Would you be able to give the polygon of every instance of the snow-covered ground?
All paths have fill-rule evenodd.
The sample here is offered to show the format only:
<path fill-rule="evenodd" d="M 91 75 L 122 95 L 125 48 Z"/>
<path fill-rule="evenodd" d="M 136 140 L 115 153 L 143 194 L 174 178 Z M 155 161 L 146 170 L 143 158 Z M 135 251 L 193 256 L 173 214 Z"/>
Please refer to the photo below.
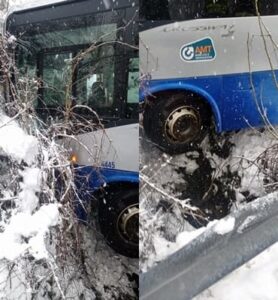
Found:
<path fill-rule="evenodd" d="M 209 226 L 218 221 L 211 221 L 215 218 L 218 219 L 226 215 L 231 211 L 238 210 L 246 203 L 266 194 L 275 189 L 275 176 L 277 172 L 274 160 L 269 158 L 277 157 L 277 142 L 271 134 L 263 130 L 258 131 L 249 129 L 235 133 L 224 134 L 214 139 L 206 137 L 199 149 L 184 154 L 172 156 L 163 153 L 144 136 L 144 131 L 141 135 L 141 173 L 142 171 L 140 234 L 141 246 L 140 268 L 142 272 L 146 271 L 189 242 L 204 231 L 206 227 L 200 227 L 198 221 Z M 259 299 L 277 299 L 278 273 L 278 263 L 275 264 L 278 246 L 275 245 L 263 253 L 232 273 L 196 298 L 196 300 L 213 299 L 217 300 L 244 299 L 252 300 Z M 182 203 L 191 204 L 201 208 L 208 220 L 196 219 L 185 208 L 177 202 L 180 198 Z M 225 224 L 229 227 L 233 224 Z"/>
<path fill-rule="evenodd" d="M 237 299 L 252 300 L 256 300 L 260 299 L 267 300 L 276 300 L 278 293 L 278 265 L 277 261 L 278 253 L 278 242 L 251 260 L 247 263 L 231 273 L 220 281 L 193 299 L 196 300 L 233 300 Z"/>
<path fill-rule="evenodd" d="M 18 194 L 7 186 L 5 190 L 1 189 L 0 194 L 0 199 L 1 203 L 7 202 L 12 200 L 16 208 L 12 211 L 12 215 L 7 216 L 9 211 L 0 215 L 0 244 L 5 246 L 0 248 L 0 260 L 6 259 L 11 261 L 16 259 L 26 252 L 31 253 L 35 258 L 40 259 L 47 257 L 47 253 L 44 243 L 44 237 L 50 227 L 57 225 L 59 221 L 58 203 L 50 203 L 43 205 L 38 208 L 39 204 L 38 192 L 40 192 L 40 187 L 43 176 L 43 171 L 38 168 L 36 162 L 39 150 L 38 140 L 33 136 L 27 135 L 19 126 L 15 121 L 0 113 L 0 149 L 4 152 L 5 156 L 9 157 L 20 165 L 22 163 L 26 163 L 25 167 L 18 167 L 18 174 L 21 178 L 21 182 L 18 183 L 19 187 Z M 20 177 L 16 178 L 11 175 L 9 180 L 18 180 Z M 9 222 L 6 221 L 9 217 Z"/>

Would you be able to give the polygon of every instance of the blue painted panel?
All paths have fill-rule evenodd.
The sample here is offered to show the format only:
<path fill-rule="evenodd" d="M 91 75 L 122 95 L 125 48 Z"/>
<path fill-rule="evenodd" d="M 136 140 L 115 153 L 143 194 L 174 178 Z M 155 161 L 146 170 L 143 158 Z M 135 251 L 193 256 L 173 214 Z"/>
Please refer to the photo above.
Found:
<path fill-rule="evenodd" d="M 169 90 L 185 90 L 194 92 L 203 96 L 211 106 L 214 116 L 216 124 L 216 128 L 218 132 L 240 129 L 250 126 L 263 126 L 265 123 L 261 114 L 265 115 L 272 124 L 278 124 L 278 92 L 272 72 L 268 71 L 252 72 L 252 82 L 255 90 L 252 89 L 250 73 L 219 75 L 181 79 L 161 80 L 151 80 L 143 83 L 144 88 L 140 92 L 140 101 L 142 102 L 146 96 L 159 92 Z M 275 71 L 276 76 L 278 77 L 278 71 Z"/>
<path fill-rule="evenodd" d="M 263 114 L 273 125 L 278 124 L 278 90 L 273 79 L 271 71 L 264 71 L 262 72 L 256 72 L 252 73 L 252 85 L 251 82 L 251 78 L 249 73 L 223 76 L 223 93 L 222 91 L 223 105 L 222 118 L 223 130 L 232 130 L 244 128 L 251 126 L 257 127 L 261 127 L 265 125 L 265 122 L 262 116 Z M 278 75 L 278 71 L 276 71 L 276 76 Z"/>
<path fill-rule="evenodd" d="M 102 186 L 106 183 L 107 184 L 115 182 L 124 182 L 139 183 L 139 176 L 138 172 L 134 172 L 122 170 L 105 168 L 95 168 L 91 166 L 75 166 L 75 174 L 79 181 L 89 189 L 96 190 Z"/>
<path fill-rule="evenodd" d="M 123 182 L 139 184 L 139 172 L 134 172 L 115 169 L 101 168 L 95 168 L 91 166 L 75 166 L 75 183 L 77 187 L 79 199 L 76 199 L 75 207 L 76 213 L 78 217 L 81 221 L 86 221 L 87 217 L 87 214 L 84 208 L 92 199 L 92 194 L 105 184 Z M 81 199 L 82 203 L 79 203 Z"/>

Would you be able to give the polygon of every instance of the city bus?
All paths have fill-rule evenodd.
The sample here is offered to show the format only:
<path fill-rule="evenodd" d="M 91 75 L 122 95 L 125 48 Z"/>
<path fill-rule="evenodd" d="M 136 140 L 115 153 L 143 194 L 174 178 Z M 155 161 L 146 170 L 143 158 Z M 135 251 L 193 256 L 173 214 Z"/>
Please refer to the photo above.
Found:
<path fill-rule="evenodd" d="M 71 152 L 71 160 L 74 166 L 76 183 L 82 203 L 76 209 L 78 217 L 83 221 L 88 221 L 89 216 L 83 208 L 88 206 L 96 197 L 97 203 L 99 227 L 109 245 L 120 254 L 132 257 L 138 257 L 138 216 L 139 178 L 138 174 L 139 162 L 138 85 L 139 69 L 138 46 L 138 3 L 134 0 L 103 1 L 99 0 L 69 0 L 13 11 L 8 15 L 5 26 L 5 34 L 17 40 L 14 54 L 18 75 L 36 79 L 39 84 L 37 99 L 34 103 L 34 108 L 42 123 L 57 122 L 62 123 L 65 119 L 72 124 L 71 136 L 74 132 L 74 138 L 61 140 Z M 80 120 L 86 120 L 88 128 L 80 130 Z M 75 119 L 71 118 L 74 112 Z"/>
<path fill-rule="evenodd" d="M 142 0 L 140 6 L 140 19 L 142 31 L 140 33 L 140 69 L 142 81 L 140 85 L 140 101 L 144 107 L 143 122 L 145 131 L 152 141 L 168 152 L 183 152 L 197 144 L 203 139 L 205 130 L 214 126 L 217 132 L 237 130 L 248 127 L 256 127 L 265 126 L 271 130 L 275 130 L 272 126 L 278 123 L 278 86 L 277 82 L 278 70 L 278 2 L 273 0 L 259 0 L 257 5 L 255 0 L 244 1 L 240 0 L 233 1 L 225 0 L 214 1 L 210 0 L 172 0 L 155 1 L 151 4 L 147 1 Z"/>

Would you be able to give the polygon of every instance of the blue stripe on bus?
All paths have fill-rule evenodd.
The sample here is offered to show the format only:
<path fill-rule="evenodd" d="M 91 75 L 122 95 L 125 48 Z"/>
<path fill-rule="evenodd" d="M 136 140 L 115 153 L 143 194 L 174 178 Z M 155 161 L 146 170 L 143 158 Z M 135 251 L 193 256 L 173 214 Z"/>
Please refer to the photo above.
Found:
<path fill-rule="evenodd" d="M 75 183 L 77 188 L 78 194 L 79 199 L 76 199 L 75 208 L 76 214 L 78 219 L 85 222 L 87 219 L 87 213 L 85 208 L 90 202 L 93 198 L 92 194 L 103 186 L 107 184 L 118 183 L 122 182 L 135 184 L 139 183 L 139 172 L 128 171 L 116 169 L 101 168 L 97 168 L 90 166 L 75 166 Z"/>
<path fill-rule="evenodd" d="M 163 91 L 170 90 L 185 90 L 193 92 L 203 96 L 210 105 L 213 111 L 217 132 L 240 129 L 250 126 L 263 126 L 265 123 L 259 111 L 267 117 L 272 124 L 278 124 L 278 92 L 273 75 L 274 73 L 278 78 L 278 70 L 274 72 L 268 71 L 253 72 L 251 74 L 256 96 L 254 96 L 250 81 L 250 73 L 245 73 L 222 75 L 217 75 L 187 78 L 185 79 L 180 78 L 168 80 L 153 80 L 144 82 L 143 87 L 140 92 L 140 102 L 144 101 L 144 97 Z"/>
<path fill-rule="evenodd" d="M 81 184 L 92 190 L 96 190 L 105 184 L 109 184 L 113 183 L 122 182 L 139 183 L 139 173 L 137 172 L 106 168 L 97 168 L 90 166 L 75 166 L 75 174 L 78 179 L 77 181 Z"/>

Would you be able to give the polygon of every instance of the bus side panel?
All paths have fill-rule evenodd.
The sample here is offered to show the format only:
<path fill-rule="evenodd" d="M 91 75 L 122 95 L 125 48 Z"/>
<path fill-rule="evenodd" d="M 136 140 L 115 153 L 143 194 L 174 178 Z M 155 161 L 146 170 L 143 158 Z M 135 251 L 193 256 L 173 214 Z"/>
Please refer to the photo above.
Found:
<path fill-rule="evenodd" d="M 139 184 L 139 172 L 132 172 L 123 170 L 119 170 L 106 168 L 100 168 L 89 166 L 85 166 L 75 165 L 75 172 L 77 180 L 78 187 L 83 189 L 83 187 L 85 191 L 95 191 L 101 187 L 111 184 L 122 183 Z"/>
<path fill-rule="evenodd" d="M 278 37 L 277 25 L 278 19 L 277 15 L 269 17 L 264 17 L 260 24 L 257 17 L 249 18 L 242 18 L 245 23 L 245 28 L 242 24 L 242 19 L 238 19 L 238 23 L 243 36 L 246 36 L 245 43 L 247 52 L 243 52 L 240 61 L 247 63 L 246 72 L 239 74 L 235 74 L 223 75 L 223 129 L 226 130 L 238 129 L 250 126 L 264 126 L 269 122 L 273 124 L 278 124 L 278 86 L 277 82 L 278 66 L 278 47 L 277 49 Z M 235 56 L 232 52 L 229 52 L 229 57 L 231 61 L 239 60 L 239 56 Z M 271 37 L 268 33 L 271 32 Z M 234 37 L 239 37 L 239 34 Z"/>
<path fill-rule="evenodd" d="M 241 74 L 236 74 L 226 75 L 222 77 L 223 81 L 223 95 L 222 93 L 223 101 L 222 119 L 223 121 L 223 130 L 231 130 L 243 128 L 247 126 L 246 117 L 244 114 L 244 109 L 243 104 L 249 102 L 250 102 L 252 94 L 249 87 L 250 86 L 249 82 L 248 73 L 243 73 Z"/>
<path fill-rule="evenodd" d="M 130 172 L 138 172 L 139 150 L 139 123 L 131 124 L 106 128 L 83 134 L 78 135 L 72 139 L 68 138 L 64 141 L 64 145 L 70 150 L 72 154 L 76 156 L 75 164 L 82 166 L 98 167 L 115 170 L 124 170 Z"/>
<path fill-rule="evenodd" d="M 261 126 L 266 122 L 260 114 L 266 114 L 272 124 L 278 124 L 278 92 L 273 73 L 277 74 L 278 66 L 278 52 L 277 47 L 278 39 L 277 24 L 278 16 L 270 16 L 262 17 L 262 24 L 256 16 L 252 17 L 216 19 L 203 19 L 180 22 L 161 26 L 141 33 L 140 55 L 142 75 L 150 81 L 150 86 L 159 79 L 161 84 L 169 82 L 169 80 L 181 81 L 185 85 L 190 84 L 195 85 L 195 89 L 204 90 L 214 98 L 219 111 L 223 126 L 217 130 L 230 130 L 253 126 Z M 190 47 L 199 42 L 199 48 L 205 49 L 213 46 L 214 56 L 207 58 L 203 56 L 201 60 L 191 59 L 183 59 L 181 53 L 185 46 Z M 214 86 L 219 84 L 219 78 L 222 78 L 222 83 L 216 93 Z M 203 79 L 210 80 L 211 77 L 211 85 L 205 86 Z M 211 45 L 206 44 L 210 39 Z M 145 87 L 143 82 L 143 93 Z M 192 82 L 192 78 L 197 79 Z M 272 34 L 270 38 L 269 31 Z"/>
<path fill-rule="evenodd" d="M 278 72 L 277 70 L 274 72 L 270 72 L 252 73 L 252 83 L 255 89 L 255 93 L 253 96 L 252 94 L 253 100 L 256 104 L 256 110 L 259 111 L 260 117 L 260 122 L 263 125 L 267 124 L 269 121 L 271 124 L 278 125 L 278 88 L 277 81 L 276 84 L 273 75 L 274 74 L 277 79 L 278 77 Z M 245 111 L 248 112 L 249 108 L 246 107 Z"/>
<path fill-rule="evenodd" d="M 252 126 L 260 127 L 265 125 L 268 121 L 273 124 L 278 124 L 278 91 L 271 71 L 258 72 L 241 74 L 235 74 L 228 76 L 223 76 L 223 130 L 231 130 L 244 128 Z M 276 76 L 278 76 L 278 71 L 276 71 Z"/>

